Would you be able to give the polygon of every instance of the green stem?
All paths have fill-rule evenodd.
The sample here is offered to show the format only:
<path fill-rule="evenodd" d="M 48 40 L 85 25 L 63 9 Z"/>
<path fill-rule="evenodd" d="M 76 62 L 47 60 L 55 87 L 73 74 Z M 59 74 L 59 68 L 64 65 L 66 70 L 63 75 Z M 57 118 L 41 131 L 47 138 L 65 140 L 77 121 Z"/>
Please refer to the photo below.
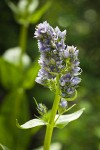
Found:
<path fill-rule="evenodd" d="M 22 52 L 23 54 L 26 48 L 26 44 L 27 36 L 28 29 L 28 25 L 26 26 L 27 25 L 23 25 L 21 26 L 20 35 L 20 39 L 19 44 L 22 50 Z"/>
<path fill-rule="evenodd" d="M 28 25 L 26 26 L 27 25 L 22 25 L 20 31 L 20 38 L 19 45 L 21 49 L 20 62 L 22 66 L 22 58 L 24 53 L 26 49 L 26 45 L 27 35 L 28 29 Z"/>
<path fill-rule="evenodd" d="M 58 85 L 57 86 L 55 98 L 52 108 L 50 117 L 49 124 L 47 126 L 45 138 L 44 143 L 44 150 L 50 150 L 50 145 L 53 131 L 55 120 L 55 116 L 57 112 L 60 99 L 60 92 L 59 87 L 58 80 L 57 78 L 57 83 Z"/>

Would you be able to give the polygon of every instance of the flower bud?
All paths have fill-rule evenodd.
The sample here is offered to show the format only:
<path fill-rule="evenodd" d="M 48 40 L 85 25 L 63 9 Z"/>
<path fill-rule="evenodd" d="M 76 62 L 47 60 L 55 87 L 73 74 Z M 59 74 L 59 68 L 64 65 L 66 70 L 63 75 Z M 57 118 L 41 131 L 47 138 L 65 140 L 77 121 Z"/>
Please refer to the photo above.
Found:
<path fill-rule="evenodd" d="M 63 98 L 61 98 L 61 100 L 59 104 L 58 111 L 59 114 L 65 113 L 64 112 L 66 109 L 68 105 L 68 102 Z"/>
<path fill-rule="evenodd" d="M 39 102 L 37 109 L 40 114 L 43 115 L 47 113 L 47 108 L 44 104 L 40 103 Z"/>
<path fill-rule="evenodd" d="M 68 104 L 68 102 L 63 98 L 62 98 L 59 105 L 61 106 L 59 107 L 66 108 Z"/>

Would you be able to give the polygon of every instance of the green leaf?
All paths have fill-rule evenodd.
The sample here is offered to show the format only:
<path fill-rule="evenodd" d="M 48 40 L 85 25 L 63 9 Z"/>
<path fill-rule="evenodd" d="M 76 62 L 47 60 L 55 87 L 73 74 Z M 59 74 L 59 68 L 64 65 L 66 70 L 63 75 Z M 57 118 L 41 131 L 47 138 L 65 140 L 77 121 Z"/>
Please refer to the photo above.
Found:
<path fill-rule="evenodd" d="M 6 50 L 4 54 L 2 55 L 3 59 L 10 63 L 16 65 L 14 66 L 19 66 L 20 64 L 21 49 L 20 47 L 19 47 L 15 47 L 11 48 L 8 48 L 10 49 Z M 24 68 L 28 67 L 30 65 L 31 61 L 30 57 L 25 53 L 24 53 L 22 57 L 22 63 Z"/>
<path fill-rule="evenodd" d="M 25 89 L 29 89 L 33 87 L 35 83 L 35 79 L 38 73 L 40 67 L 37 60 L 39 59 L 37 59 L 33 64 L 27 71 L 24 76 L 23 81 L 23 88 Z"/>
<path fill-rule="evenodd" d="M 52 145 L 51 143 L 50 150 L 61 150 L 62 147 L 60 143 L 53 143 Z M 34 149 L 35 150 L 43 150 L 43 147 L 38 147 L 40 148 Z"/>
<path fill-rule="evenodd" d="M 47 123 L 39 119 L 33 119 L 29 121 L 22 125 L 19 125 L 18 121 L 16 119 L 16 123 L 17 127 L 21 128 L 22 129 L 26 129 L 33 128 L 37 126 L 46 125 Z"/>
<path fill-rule="evenodd" d="M 34 14 L 34 12 L 37 8 L 39 4 L 39 0 L 31 0 L 28 5 L 28 11 L 30 14 L 30 16 L 33 12 Z"/>
<path fill-rule="evenodd" d="M 19 11 L 24 14 L 26 14 L 27 11 L 29 14 L 29 15 L 34 12 L 37 7 L 38 7 L 39 3 L 39 1 L 37 0 L 32 0 L 30 1 L 26 0 L 22 1 L 24 0 L 20 0 L 18 4 Z"/>
<path fill-rule="evenodd" d="M 33 84 L 32 80 L 36 80 L 33 78 L 33 74 L 35 73 L 31 74 L 30 71 L 31 73 L 30 68 L 28 73 L 24 73 L 25 75 L 22 74 L 22 70 L 20 68 L 20 57 L 21 51 L 20 47 L 13 47 L 15 48 L 11 48 L 6 51 L 2 56 L 1 58 L 0 56 L 0 81 L 4 87 L 8 89 L 12 89 L 17 87 L 21 84 L 21 80 L 22 82 L 24 77 L 25 77 L 25 79 L 29 77 L 29 81 L 28 79 L 29 84 L 33 85 Z M 31 62 L 30 57 L 26 54 L 24 54 L 22 58 L 23 70 L 26 71 L 29 66 Z M 36 71 L 33 72 L 37 72 L 37 68 L 34 69 L 34 66 L 33 68 L 33 70 L 36 70 Z M 36 67 L 36 64 L 35 66 Z"/>
<path fill-rule="evenodd" d="M 50 1 L 48 2 L 42 7 L 38 10 L 31 16 L 30 17 L 30 21 L 28 22 L 32 23 L 36 23 L 42 16 L 50 7 L 51 6 L 51 2 Z"/>
<path fill-rule="evenodd" d="M 1 144 L 0 143 L 0 147 L 3 149 L 1 150 L 9 150 L 7 147 Z"/>
<path fill-rule="evenodd" d="M 5 145 L 9 146 L 10 149 L 13 150 L 13 149 L 16 150 L 17 147 L 20 147 L 20 150 L 26 150 L 29 143 L 31 137 L 30 132 L 26 130 L 26 131 L 19 130 L 16 126 L 16 118 L 19 118 L 20 122 L 25 122 L 30 119 L 29 103 L 27 97 L 23 89 L 16 89 L 7 94 L 6 95 L 0 108 L 0 142 L 4 144 Z M 22 139 L 24 138 L 19 138 L 19 137 L 23 136 L 26 141 L 26 142 Z M 15 143 L 15 139 L 17 139 L 17 141 L 15 145 Z M 14 146 L 16 145 L 16 147 Z M 34 133 L 33 134 L 34 136 Z"/>
<path fill-rule="evenodd" d="M 85 108 L 83 108 L 71 114 L 67 114 L 67 115 L 62 115 L 59 117 L 59 115 L 56 115 L 55 120 L 57 119 L 56 124 L 55 124 L 55 127 L 62 128 L 65 127 L 69 122 L 73 121 L 79 118 L 82 114 Z M 59 117 L 59 118 L 58 117 Z M 58 119 L 57 118 L 58 118 Z"/>
<path fill-rule="evenodd" d="M 12 64 L 8 62 L 2 58 L 0 58 L 0 82 L 4 87 L 8 89 L 12 89 L 18 86 L 20 82 L 21 78 L 20 69 L 16 66 L 15 66 Z"/>
<path fill-rule="evenodd" d="M 20 0 L 17 6 L 15 4 L 8 0 L 6 0 L 8 5 L 14 13 L 15 18 L 18 23 L 25 25 L 29 25 L 31 23 L 36 23 L 48 9 L 51 5 L 51 2 L 50 1 L 48 2 L 38 10 L 36 11 L 37 8 L 39 4 L 39 1 L 37 0 L 30 0 L 32 1 L 24 0 Z"/>

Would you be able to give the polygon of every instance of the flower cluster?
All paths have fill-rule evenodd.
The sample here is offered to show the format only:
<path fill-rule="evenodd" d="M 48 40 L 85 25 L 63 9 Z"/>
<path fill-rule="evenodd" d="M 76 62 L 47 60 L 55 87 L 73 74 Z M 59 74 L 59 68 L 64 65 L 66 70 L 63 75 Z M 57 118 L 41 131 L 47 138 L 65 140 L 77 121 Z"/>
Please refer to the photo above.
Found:
<path fill-rule="evenodd" d="M 81 73 L 81 69 L 79 66 L 80 63 L 78 59 L 78 53 L 79 51 L 73 46 L 66 46 L 64 42 L 65 41 L 66 31 L 65 29 L 62 33 L 58 27 L 57 26 L 54 30 L 46 21 L 42 23 L 41 23 L 36 27 L 35 36 L 35 37 L 38 41 L 38 45 L 40 53 L 41 53 L 39 61 L 41 68 L 38 73 L 38 77 L 36 78 L 36 82 L 43 85 L 48 87 L 52 90 L 54 90 L 56 87 L 56 82 L 58 82 L 59 82 L 59 85 L 61 93 L 61 97 L 66 98 L 72 98 L 75 93 L 76 88 L 80 82 L 82 80 L 77 76 Z M 56 78 L 59 73 L 59 81 L 56 81 L 58 80 Z"/>

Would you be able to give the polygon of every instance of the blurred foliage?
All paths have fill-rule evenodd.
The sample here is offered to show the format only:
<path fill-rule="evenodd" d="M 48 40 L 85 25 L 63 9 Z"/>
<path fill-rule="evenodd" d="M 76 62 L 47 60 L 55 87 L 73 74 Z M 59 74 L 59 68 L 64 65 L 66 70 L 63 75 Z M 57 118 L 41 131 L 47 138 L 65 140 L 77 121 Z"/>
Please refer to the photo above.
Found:
<path fill-rule="evenodd" d="M 9 150 L 7 147 L 1 144 L 0 143 L 0 148 L 2 148 L 2 150 Z"/>
<path fill-rule="evenodd" d="M 52 145 L 51 143 L 50 150 L 61 150 L 61 146 L 62 147 L 60 143 L 53 143 Z M 36 150 L 43 150 L 43 147 L 39 147 L 38 149 L 33 149 Z"/>
<path fill-rule="evenodd" d="M 33 101 L 33 95 L 37 100 L 38 102 L 42 102 L 46 104 L 48 108 L 51 108 L 54 95 L 47 89 L 35 83 L 34 81 L 38 71 L 39 67 L 37 63 L 38 55 L 38 49 L 37 45 L 36 40 L 33 39 L 33 36 L 36 24 L 37 24 L 46 20 L 54 27 L 59 26 L 61 30 L 67 29 L 66 44 L 71 45 L 77 46 L 80 51 L 79 58 L 80 56 L 81 67 L 83 70 L 82 76 L 81 74 L 82 81 L 78 90 L 78 96 L 76 100 L 77 106 L 79 108 L 85 107 L 86 109 L 83 115 L 79 120 L 75 121 L 69 125 L 65 128 L 60 130 L 55 129 L 53 136 L 53 142 L 59 142 L 62 146 L 62 150 L 67 150 L 65 149 L 74 150 L 100 150 L 100 70 L 100 48 L 99 50 L 100 44 L 99 40 L 100 38 L 100 1 L 98 0 L 93 1 L 89 0 L 54 0 L 56 1 L 48 0 L 22 0 L 19 2 L 16 0 L 11 1 L 7 0 L 7 4 L 5 1 L 1 0 L 0 3 L 0 10 L 1 14 L 0 19 L 0 56 L 0 105 L 0 143 L 8 147 L 9 149 L 22 150 L 34 149 L 39 146 L 43 145 L 44 133 L 45 135 L 44 129 L 38 132 L 36 132 L 40 129 L 37 128 L 29 130 L 21 130 L 16 127 L 15 119 L 17 118 L 21 124 L 27 121 L 32 118 L 34 118 L 34 114 L 38 115 L 35 108 L 36 107 Z M 22 33 L 23 26 L 25 27 L 23 31 L 27 32 Z"/>

